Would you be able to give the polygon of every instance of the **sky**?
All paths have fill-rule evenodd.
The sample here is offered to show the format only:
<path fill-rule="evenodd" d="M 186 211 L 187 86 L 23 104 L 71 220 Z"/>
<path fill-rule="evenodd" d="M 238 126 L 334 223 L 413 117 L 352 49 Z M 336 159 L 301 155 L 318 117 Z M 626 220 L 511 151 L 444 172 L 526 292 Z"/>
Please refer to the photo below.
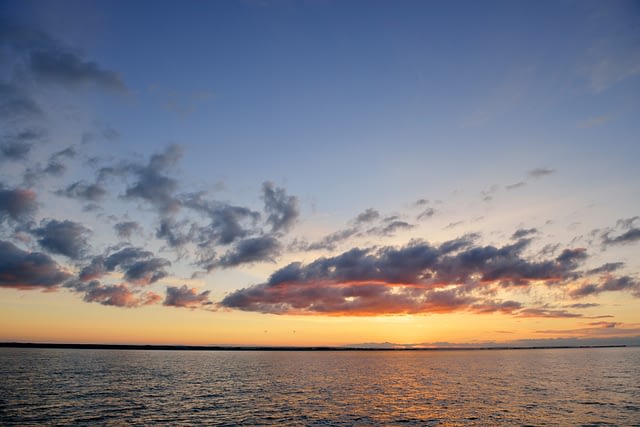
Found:
<path fill-rule="evenodd" d="M 218 1 L 0 1 L 0 341 L 210 345 L 409 345 L 413 346 L 640 343 L 640 5 L 633 1 Z"/>

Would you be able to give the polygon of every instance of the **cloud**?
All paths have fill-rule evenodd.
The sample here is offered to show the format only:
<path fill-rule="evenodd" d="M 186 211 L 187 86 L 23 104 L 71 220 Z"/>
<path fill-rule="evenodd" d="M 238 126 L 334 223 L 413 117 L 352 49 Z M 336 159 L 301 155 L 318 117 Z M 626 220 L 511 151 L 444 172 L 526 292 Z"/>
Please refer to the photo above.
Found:
<path fill-rule="evenodd" d="M 188 234 L 178 232 L 178 224 L 171 221 L 164 222 L 158 232 L 171 246 L 179 246 L 189 240 L 195 239 L 200 246 L 227 245 L 256 232 L 255 225 L 261 216 L 259 212 L 254 211 L 248 208 L 204 199 L 202 194 L 192 194 L 181 197 L 182 205 L 206 216 L 209 221 L 207 225 L 198 225 L 190 222 L 191 229 Z M 181 239 L 177 239 L 178 234 L 185 237 Z"/>
<path fill-rule="evenodd" d="M 127 246 L 108 255 L 101 255 L 93 258 L 90 264 L 85 266 L 79 273 L 79 279 L 84 282 L 100 278 L 107 273 L 115 271 L 117 269 L 123 272 L 125 280 L 131 283 L 139 285 L 149 285 L 169 275 L 165 268 L 171 265 L 171 262 L 163 258 L 154 257 L 153 253 L 136 247 Z"/>
<path fill-rule="evenodd" d="M 628 230 L 622 234 L 612 238 L 609 232 L 603 234 L 602 239 L 603 244 L 607 245 L 626 244 L 630 243 L 634 243 L 640 240 L 640 228 L 633 228 Z"/>
<path fill-rule="evenodd" d="M 526 183 L 521 181 L 516 183 L 508 185 L 505 186 L 506 190 L 512 190 L 523 187 L 527 184 Z"/>
<path fill-rule="evenodd" d="M 376 227 L 367 230 L 367 234 L 371 235 L 382 236 L 393 236 L 396 232 L 409 229 L 416 227 L 415 226 L 404 221 L 398 220 L 391 220 L 386 224 Z"/>
<path fill-rule="evenodd" d="M 525 259 L 521 254 L 530 242 L 526 239 L 499 248 L 492 246 L 472 246 L 478 235 L 469 235 L 435 246 L 417 240 L 403 247 L 355 248 L 331 258 L 321 257 L 308 264 L 292 263 L 274 272 L 267 282 L 234 292 L 222 300 L 221 304 L 229 308 L 270 313 L 306 314 L 313 313 L 360 315 L 439 312 L 468 309 L 483 312 L 491 311 L 487 302 L 483 303 L 474 292 L 487 291 L 492 287 L 527 286 L 539 282 L 551 285 L 572 279 L 580 275 L 574 270 L 587 255 L 583 249 L 566 250 L 557 258 L 538 262 Z M 493 302 L 493 311 L 516 311 L 517 303 Z M 518 313 L 529 316 L 563 316 L 561 312 L 525 311 L 519 308 Z"/>
<path fill-rule="evenodd" d="M 62 221 L 54 220 L 48 220 L 40 227 L 31 231 L 35 236 L 39 237 L 38 242 L 40 246 L 52 253 L 63 255 L 76 260 L 84 257 L 89 247 L 88 238 L 91 231 L 79 223 L 67 220 Z"/>
<path fill-rule="evenodd" d="M 96 302 L 102 305 L 131 308 L 154 304 L 158 303 L 162 299 L 160 295 L 150 291 L 142 292 L 137 292 L 129 288 L 126 284 L 110 285 L 106 285 L 102 284 L 98 281 L 94 280 L 87 284 L 73 284 L 74 291 L 84 292 L 84 302 Z"/>
<path fill-rule="evenodd" d="M 0 161 L 4 160 L 15 161 L 24 160 L 27 158 L 33 147 L 35 142 L 39 141 L 44 136 L 44 132 L 42 130 L 34 128 L 24 128 L 17 132 L 4 134 L 0 146 Z"/>
<path fill-rule="evenodd" d="M 0 118 L 12 122 L 18 120 L 41 118 L 43 113 L 38 105 L 25 90 L 13 83 L 4 82 L 0 81 Z"/>
<path fill-rule="evenodd" d="M 164 300 L 163 305 L 167 306 L 191 308 L 195 308 L 212 304 L 208 298 L 210 291 L 204 291 L 198 294 L 196 288 L 188 288 L 185 284 L 181 287 L 167 287 L 165 300 Z"/>
<path fill-rule="evenodd" d="M 620 219 L 616 221 L 616 228 L 627 231 L 622 232 L 618 229 L 618 235 L 614 237 L 610 237 L 615 231 L 611 228 L 606 229 L 601 235 L 602 244 L 606 246 L 611 245 L 627 244 L 634 243 L 640 240 L 640 228 L 634 226 L 634 223 L 637 222 L 640 217 L 636 216 L 633 217 Z M 594 233 L 597 233 L 597 229 Z"/>
<path fill-rule="evenodd" d="M 624 267 L 625 264 L 622 262 L 614 262 L 612 263 L 606 263 L 601 266 L 587 271 L 586 275 L 592 275 L 606 273 L 610 273 Z"/>
<path fill-rule="evenodd" d="M 622 276 L 618 277 L 608 277 L 600 283 L 586 283 L 577 288 L 573 289 L 570 293 L 570 296 L 574 298 L 580 298 L 592 295 L 596 295 L 608 291 L 620 291 L 631 290 L 636 297 L 640 297 L 640 282 L 634 278 L 627 276 Z"/>
<path fill-rule="evenodd" d="M 102 200 L 107 193 L 107 191 L 104 186 L 98 183 L 87 183 L 83 181 L 78 181 L 69 185 L 63 190 L 58 190 L 55 194 L 79 200 L 93 202 L 98 202 Z"/>
<path fill-rule="evenodd" d="M 122 92 L 126 92 L 126 86 L 120 76 L 115 72 L 101 68 L 97 63 L 85 60 L 75 53 L 64 49 L 58 46 L 57 48 L 46 49 L 38 49 L 31 52 L 29 60 L 30 69 L 37 80 L 47 83 L 53 83 L 72 88 L 79 86 L 91 84 L 106 89 Z"/>
<path fill-rule="evenodd" d="M 272 236 L 260 236 L 262 237 L 248 238 L 240 241 L 235 245 L 233 249 L 229 251 L 216 262 L 216 266 L 224 268 L 234 267 L 243 264 L 268 261 L 275 262 L 275 258 L 280 254 L 281 249 L 281 245 L 277 239 Z"/>
<path fill-rule="evenodd" d="M 262 187 L 264 204 L 264 209 L 268 216 L 266 221 L 271 227 L 271 232 L 288 231 L 294 225 L 299 215 L 298 200 L 296 196 L 288 196 L 283 188 L 275 187 L 273 183 L 269 182 L 265 182 Z"/>
<path fill-rule="evenodd" d="M 126 221 L 122 222 L 114 224 L 114 229 L 118 237 L 123 239 L 127 239 L 131 237 L 135 234 L 138 234 L 142 232 L 142 228 L 137 222 L 133 221 Z"/>
<path fill-rule="evenodd" d="M 0 184 L 0 223 L 8 219 L 18 222 L 24 222 L 30 219 L 37 209 L 36 195 L 33 191 L 24 189 L 4 189 Z"/>
<path fill-rule="evenodd" d="M 21 289 L 25 290 L 38 288 L 45 289 L 50 289 L 54 288 L 66 280 L 71 276 L 68 272 L 64 271 L 53 259 L 44 253 L 36 252 L 27 252 L 20 249 L 10 242 L 0 241 L 0 287 L 5 287 Z"/>
<path fill-rule="evenodd" d="M 163 214 L 175 212 L 179 209 L 180 203 L 175 196 L 175 192 L 178 186 L 178 182 L 174 179 L 166 175 L 166 172 L 177 163 L 182 156 L 182 149 L 176 145 L 171 145 L 161 153 L 152 155 L 147 165 L 133 164 L 128 165 L 124 170 L 137 178 L 136 182 L 126 189 L 125 198 L 130 199 L 141 199 L 158 208 L 159 212 Z"/>
<path fill-rule="evenodd" d="M 542 178 L 542 177 L 550 175 L 556 172 L 554 169 L 546 168 L 536 168 L 527 172 L 528 177 L 536 179 Z"/>
<path fill-rule="evenodd" d="M 527 229 L 519 229 L 514 232 L 511 237 L 512 240 L 518 240 L 533 234 L 537 234 L 539 231 L 535 228 L 531 228 Z"/>
<path fill-rule="evenodd" d="M 127 266 L 125 273 L 125 278 L 128 282 L 145 285 L 154 283 L 168 275 L 164 268 L 171 265 L 171 262 L 162 258 L 152 258 L 150 259 L 137 261 Z"/>
<path fill-rule="evenodd" d="M 376 210 L 371 208 L 368 208 L 363 212 L 357 215 L 357 216 L 354 220 L 356 224 L 359 224 L 371 222 L 378 219 L 380 217 L 380 213 Z"/>
<path fill-rule="evenodd" d="M 435 214 L 435 210 L 432 208 L 428 208 L 424 210 L 417 216 L 417 218 L 415 219 L 420 220 L 427 219 L 431 217 Z"/>

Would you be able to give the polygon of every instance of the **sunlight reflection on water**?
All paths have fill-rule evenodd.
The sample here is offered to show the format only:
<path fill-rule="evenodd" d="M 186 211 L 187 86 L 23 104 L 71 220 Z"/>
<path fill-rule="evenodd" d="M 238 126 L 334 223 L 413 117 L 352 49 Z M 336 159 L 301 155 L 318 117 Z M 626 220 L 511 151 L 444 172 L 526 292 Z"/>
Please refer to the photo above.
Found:
<path fill-rule="evenodd" d="M 0 348 L 0 425 L 88 425 L 206 424 L 211 425 L 447 425 L 630 425 L 640 423 L 640 348 L 455 351 L 294 352 L 290 351 L 187 351 L 16 349 Z"/>

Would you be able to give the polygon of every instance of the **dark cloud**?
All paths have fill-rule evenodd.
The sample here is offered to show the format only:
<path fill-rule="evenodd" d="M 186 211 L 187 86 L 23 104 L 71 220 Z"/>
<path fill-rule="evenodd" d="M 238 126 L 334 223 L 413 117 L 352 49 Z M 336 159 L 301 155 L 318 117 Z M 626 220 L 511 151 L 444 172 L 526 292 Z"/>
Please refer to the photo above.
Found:
<path fill-rule="evenodd" d="M 35 236 L 39 237 L 38 242 L 43 248 L 53 253 L 67 256 L 72 259 L 80 259 L 84 257 L 89 247 L 88 238 L 90 230 L 79 223 L 67 220 L 63 221 L 53 220 L 48 220 L 40 227 L 31 231 Z"/>
<path fill-rule="evenodd" d="M 358 215 L 355 219 L 355 223 L 358 224 L 367 223 L 371 222 L 380 218 L 380 214 L 377 210 L 370 208 L 368 208 L 363 212 Z"/>
<path fill-rule="evenodd" d="M 98 202 L 102 200 L 107 193 L 107 191 L 101 183 L 89 183 L 82 181 L 78 181 L 71 184 L 64 189 L 56 192 L 58 195 L 90 202 Z"/>
<path fill-rule="evenodd" d="M 212 304 L 208 299 L 210 291 L 204 291 L 198 294 L 196 288 L 188 288 L 185 284 L 181 287 L 167 287 L 166 297 L 162 305 L 176 307 L 195 308 Z"/>
<path fill-rule="evenodd" d="M 142 229 L 138 223 L 134 221 L 126 221 L 122 222 L 114 224 L 114 229 L 116 233 L 119 238 L 127 239 L 131 237 L 135 234 L 138 234 L 142 232 Z"/>
<path fill-rule="evenodd" d="M 491 246 L 472 246 L 478 235 L 472 234 L 435 246 L 417 240 L 401 248 L 389 247 L 363 249 L 355 248 L 331 258 L 322 257 L 308 264 L 292 263 L 274 272 L 266 283 L 239 290 L 227 296 L 220 304 L 231 308 L 272 313 L 326 313 L 359 315 L 448 311 L 468 309 L 479 312 L 510 311 L 525 316 L 563 316 L 561 312 L 525 311 L 514 302 L 481 302 L 474 292 L 483 292 L 492 286 L 529 286 L 537 282 L 552 284 L 563 282 L 576 277 L 578 264 L 586 255 L 583 250 L 568 250 L 555 259 L 538 262 L 528 260 L 521 255 L 530 242 L 526 239 L 498 248 Z"/>
<path fill-rule="evenodd" d="M 51 289 L 62 283 L 70 277 L 70 274 L 61 269 L 60 267 L 52 258 L 45 254 L 37 252 L 27 252 L 20 249 L 10 242 L 0 241 L 0 287 L 7 287 L 21 289 L 32 289 L 36 288 Z"/>
<path fill-rule="evenodd" d="M 277 239 L 272 236 L 260 236 L 262 237 L 248 238 L 240 241 L 235 245 L 233 249 L 229 251 L 218 260 L 216 264 L 223 268 L 235 267 L 242 264 L 246 264 L 258 262 L 275 262 L 275 258 L 280 254 L 281 249 L 281 245 Z"/>
<path fill-rule="evenodd" d="M 36 195 L 33 191 L 24 189 L 5 189 L 0 184 L 0 223 L 8 219 L 18 222 L 27 222 L 37 210 Z"/>
<path fill-rule="evenodd" d="M 299 215 L 298 200 L 296 196 L 288 196 L 283 188 L 275 187 L 273 183 L 269 182 L 264 182 L 262 189 L 263 193 L 264 209 L 267 215 L 266 221 L 271 227 L 271 232 L 288 231 L 294 225 Z"/>
<path fill-rule="evenodd" d="M 545 176 L 550 175 L 556 172 L 554 169 L 546 168 L 536 168 L 527 172 L 527 175 L 531 178 L 537 179 Z"/>
<path fill-rule="evenodd" d="M 177 211 L 181 205 L 175 195 L 178 185 L 178 181 L 166 175 L 166 172 L 177 163 L 182 156 L 182 149 L 176 145 L 171 145 L 164 152 L 152 155 L 147 165 L 132 164 L 123 169 L 136 177 L 136 182 L 126 189 L 125 198 L 132 199 L 141 199 L 153 205 L 163 214 L 171 213 Z"/>
<path fill-rule="evenodd" d="M 519 229 L 514 232 L 511 237 L 512 240 L 518 240 L 533 234 L 537 234 L 538 230 L 535 228 L 532 228 L 528 229 Z"/>

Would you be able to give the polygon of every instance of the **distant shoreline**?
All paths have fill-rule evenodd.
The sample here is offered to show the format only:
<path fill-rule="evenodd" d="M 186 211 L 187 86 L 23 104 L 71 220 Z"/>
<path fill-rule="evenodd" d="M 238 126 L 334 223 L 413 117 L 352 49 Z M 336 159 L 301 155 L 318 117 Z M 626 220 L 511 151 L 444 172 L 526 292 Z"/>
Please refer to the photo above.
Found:
<path fill-rule="evenodd" d="M 75 349 L 98 350 L 166 350 L 175 351 L 179 350 L 186 351 L 428 351 L 499 350 L 571 349 L 598 348 L 612 348 L 631 347 L 625 344 L 617 345 L 550 346 L 510 346 L 480 347 L 369 347 L 347 346 L 230 346 L 218 345 L 210 346 L 188 345 L 148 345 L 126 344 L 91 344 L 69 343 L 34 343 L 0 342 L 0 348 L 23 348 L 46 349 Z"/>

